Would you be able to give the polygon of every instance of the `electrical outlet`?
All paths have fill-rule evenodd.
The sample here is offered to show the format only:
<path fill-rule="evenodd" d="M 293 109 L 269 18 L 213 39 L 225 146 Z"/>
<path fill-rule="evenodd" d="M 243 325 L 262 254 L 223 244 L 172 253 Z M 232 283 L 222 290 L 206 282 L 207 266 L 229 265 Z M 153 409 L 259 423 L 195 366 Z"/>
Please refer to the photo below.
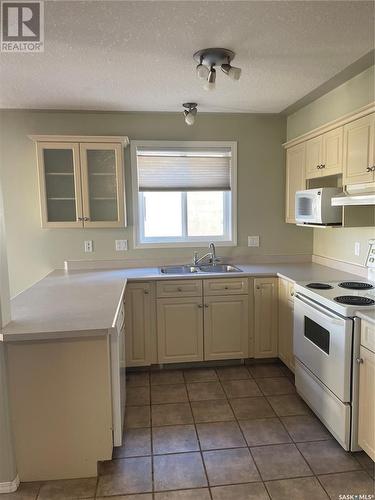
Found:
<path fill-rule="evenodd" d="M 354 247 L 354 252 L 355 256 L 359 256 L 360 254 L 360 242 L 355 242 Z"/>
<path fill-rule="evenodd" d="M 93 240 L 85 240 L 84 243 L 84 251 L 87 253 L 93 252 Z"/>
<path fill-rule="evenodd" d="M 248 236 L 248 247 L 259 247 L 260 245 L 259 236 Z"/>
<path fill-rule="evenodd" d="M 127 251 L 128 249 L 128 241 L 126 240 L 115 240 L 115 247 L 116 251 Z"/>

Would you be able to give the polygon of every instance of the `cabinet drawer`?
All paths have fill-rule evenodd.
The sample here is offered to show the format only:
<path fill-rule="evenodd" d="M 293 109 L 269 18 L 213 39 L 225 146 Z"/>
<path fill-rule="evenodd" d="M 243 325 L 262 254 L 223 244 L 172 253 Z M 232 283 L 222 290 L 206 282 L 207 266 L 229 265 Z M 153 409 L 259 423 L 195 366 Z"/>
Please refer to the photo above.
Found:
<path fill-rule="evenodd" d="M 369 322 L 364 320 L 361 320 L 361 345 L 365 347 L 371 351 L 375 353 L 375 324 Z"/>
<path fill-rule="evenodd" d="M 207 295 L 218 295 L 241 294 L 248 294 L 248 278 L 230 278 L 228 279 L 212 279 L 204 280 L 203 284 L 204 294 Z"/>
<path fill-rule="evenodd" d="M 202 280 L 189 279 L 191 280 L 181 280 L 161 281 L 157 282 L 157 297 L 183 297 L 202 296 Z"/>

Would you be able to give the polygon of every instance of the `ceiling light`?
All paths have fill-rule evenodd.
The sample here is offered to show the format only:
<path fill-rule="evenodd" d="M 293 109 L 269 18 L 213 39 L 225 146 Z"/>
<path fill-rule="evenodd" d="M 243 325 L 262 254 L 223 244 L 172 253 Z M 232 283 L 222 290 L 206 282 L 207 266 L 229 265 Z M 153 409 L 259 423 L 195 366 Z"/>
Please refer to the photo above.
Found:
<path fill-rule="evenodd" d="M 235 56 L 234 52 L 228 49 L 220 48 L 208 48 L 196 52 L 193 56 L 198 63 L 196 67 L 196 73 L 199 79 L 205 79 L 204 88 L 207 90 L 215 89 L 216 73 L 215 67 L 220 65 L 222 70 L 227 76 L 233 80 L 239 80 L 241 75 L 241 69 L 237 67 L 232 66 L 231 63 Z"/>
<path fill-rule="evenodd" d="M 196 115 L 197 115 L 197 103 L 193 103 L 189 102 L 190 103 L 183 103 L 183 107 L 187 108 L 183 112 L 185 119 L 185 123 L 190 126 L 194 124 Z"/>

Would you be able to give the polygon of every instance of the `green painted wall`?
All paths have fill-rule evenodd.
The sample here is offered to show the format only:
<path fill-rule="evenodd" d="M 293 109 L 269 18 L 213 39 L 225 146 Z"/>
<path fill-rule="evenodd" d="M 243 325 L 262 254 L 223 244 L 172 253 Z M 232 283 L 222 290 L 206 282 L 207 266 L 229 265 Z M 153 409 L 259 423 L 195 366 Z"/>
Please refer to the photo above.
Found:
<path fill-rule="evenodd" d="M 366 70 L 325 95 L 294 113 L 287 118 L 287 138 L 291 139 L 323 124 L 355 110 L 375 100 L 374 72 L 375 67 L 373 66 Z M 346 262 L 363 265 L 367 254 L 368 240 L 375 237 L 375 228 L 368 227 L 366 228 L 314 229 L 314 239 L 313 246 L 314 254 L 339 260 Z M 361 250 L 359 257 L 354 255 L 354 242 L 360 242 Z"/>
<path fill-rule="evenodd" d="M 286 127 L 286 118 L 278 115 L 222 114 L 199 114 L 194 127 L 186 127 L 181 113 L 112 113 L 19 111 L 3 111 L 0 115 L 3 127 L 1 138 L 0 174 L 3 182 L 9 268 L 12 295 L 30 285 L 54 268 L 61 268 L 65 259 L 110 259 L 114 258 L 147 259 L 176 257 L 183 262 L 191 262 L 192 249 L 133 250 L 131 189 L 129 148 L 125 157 L 126 190 L 129 227 L 124 229 L 40 229 L 40 223 L 36 161 L 34 145 L 27 135 L 32 134 L 128 135 L 130 139 L 176 140 L 238 140 L 238 246 L 233 248 L 220 248 L 219 254 L 223 256 L 237 256 L 241 258 L 258 255 L 279 255 L 312 254 L 312 231 L 299 228 L 284 223 L 284 153 L 281 144 L 285 141 Z M 114 239 L 128 238 L 130 250 L 124 253 L 114 252 Z M 261 247 L 251 249 L 247 247 L 247 235 L 260 235 Z M 95 252 L 87 255 L 83 251 L 84 239 L 93 239 Z"/>
<path fill-rule="evenodd" d="M 305 133 L 328 122 L 340 117 L 369 103 L 374 101 L 374 79 L 375 67 L 373 66 L 309 104 L 287 117 L 287 139 L 289 140 Z"/>

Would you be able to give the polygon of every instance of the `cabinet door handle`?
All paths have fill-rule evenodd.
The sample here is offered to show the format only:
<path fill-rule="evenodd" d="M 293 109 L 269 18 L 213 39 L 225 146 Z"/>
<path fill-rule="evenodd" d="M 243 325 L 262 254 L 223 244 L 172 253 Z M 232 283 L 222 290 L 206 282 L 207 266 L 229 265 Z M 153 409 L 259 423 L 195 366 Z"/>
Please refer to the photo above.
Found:
<path fill-rule="evenodd" d="M 258 284 L 256 287 L 257 290 L 260 290 L 260 286 Z"/>
<path fill-rule="evenodd" d="M 198 308 L 203 308 L 203 305 L 202 304 L 198 304 Z"/>
<path fill-rule="evenodd" d="M 294 292 L 291 292 L 290 295 L 293 296 L 295 295 Z"/>
<path fill-rule="evenodd" d="M 230 288 L 227 286 L 225 286 L 224 289 L 227 290 Z"/>
<path fill-rule="evenodd" d="M 144 290 L 144 294 L 147 295 L 149 294 L 149 291 L 148 290 Z"/>
<path fill-rule="evenodd" d="M 83 217 L 77 217 L 77 221 L 83 221 Z"/>
<path fill-rule="evenodd" d="M 322 170 L 323 169 L 325 168 L 325 164 L 321 164 L 320 166 Z"/>
<path fill-rule="evenodd" d="M 317 165 L 316 168 L 319 169 L 321 168 L 321 165 Z"/>
<path fill-rule="evenodd" d="M 210 306 L 207 304 L 205 304 L 204 307 L 207 308 Z"/>
<path fill-rule="evenodd" d="M 83 219 L 84 221 L 88 221 L 91 219 L 88 217 L 84 217 Z"/>
<path fill-rule="evenodd" d="M 374 172 L 375 170 L 375 166 L 368 166 L 366 169 L 367 172 Z"/>
<path fill-rule="evenodd" d="M 363 364 L 364 361 L 363 358 L 357 358 L 356 361 L 358 364 Z"/>
<path fill-rule="evenodd" d="M 182 288 L 178 287 L 177 290 L 178 292 L 182 292 Z"/>

